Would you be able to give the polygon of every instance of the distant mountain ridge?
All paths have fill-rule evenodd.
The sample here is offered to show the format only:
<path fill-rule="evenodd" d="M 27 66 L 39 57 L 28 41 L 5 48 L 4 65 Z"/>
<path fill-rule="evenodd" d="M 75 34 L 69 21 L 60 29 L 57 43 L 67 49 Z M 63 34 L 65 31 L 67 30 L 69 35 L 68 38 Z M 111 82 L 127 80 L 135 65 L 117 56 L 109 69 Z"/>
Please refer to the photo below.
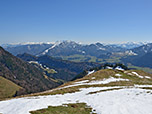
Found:
<path fill-rule="evenodd" d="M 143 67 L 147 67 L 152 68 L 152 61 L 151 63 L 152 55 L 152 43 L 148 43 L 148 44 L 135 48 L 131 50 L 134 54 L 135 52 L 135 55 L 130 56 L 123 58 L 122 57 L 122 61 L 124 61 L 126 63 L 131 63 L 133 65 Z"/>
<path fill-rule="evenodd" d="M 26 44 L 24 45 L 19 45 L 11 46 L 13 45 L 6 47 L 4 47 L 5 49 L 14 55 L 20 54 L 27 53 L 34 55 L 38 55 L 39 54 L 54 44 Z"/>
<path fill-rule="evenodd" d="M 152 52 L 152 43 L 148 43 L 148 44 L 143 45 L 139 47 L 132 49 L 131 49 L 133 52 L 139 54 L 137 55 L 142 55 Z"/>
<path fill-rule="evenodd" d="M 36 43 L 32 42 L 26 43 L 21 43 L 13 45 L 9 44 L 2 45 L 5 49 L 14 55 L 26 53 L 28 53 L 32 55 L 41 56 L 41 55 L 58 56 L 66 56 L 78 54 L 83 55 L 89 55 L 98 57 L 103 56 L 116 52 L 122 52 L 128 49 L 132 49 L 143 45 L 147 43 L 137 42 L 139 43 L 131 42 L 119 44 L 104 44 L 97 42 L 98 43 L 87 44 L 83 44 L 72 41 L 58 41 L 56 42 L 52 42 L 42 43 L 44 42 Z"/>
<path fill-rule="evenodd" d="M 13 46 L 4 46 L 6 50 L 13 54 L 14 55 L 20 54 L 27 53 L 38 56 L 44 55 L 55 56 L 66 56 L 78 54 L 83 55 L 89 55 L 99 57 L 103 55 L 105 56 L 111 54 L 113 52 L 121 52 L 127 49 L 119 47 L 118 46 L 108 45 L 104 45 L 100 43 L 90 44 L 83 44 L 77 43 L 73 41 L 63 41 L 61 42 L 50 43 L 32 44 L 28 44 Z"/>
<path fill-rule="evenodd" d="M 145 42 L 128 42 L 126 43 L 114 44 L 110 44 L 110 45 L 119 47 L 127 49 L 131 49 L 142 46 L 143 45 L 148 44 Z"/>
<path fill-rule="evenodd" d="M 104 44 L 97 42 L 99 43 L 87 44 L 83 44 L 72 41 L 57 41 L 59 42 L 51 43 L 27 43 L 20 45 L 13 47 L 15 46 L 9 46 L 4 48 L 11 53 L 16 56 L 16 55 L 21 54 L 28 53 L 35 56 L 45 56 L 45 55 L 54 57 L 66 60 L 78 62 L 90 62 L 109 63 L 114 63 L 119 62 L 128 64 L 129 63 L 139 66 L 142 66 L 138 64 L 139 62 L 135 62 L 140 58 L 141 61 L 145 59 L 147 55 L 149 53 L 151 53 L 152 51 L 152 43 L 138 42 L 131 42 L 119 44 Z M 144 67 L 149 67 L 149 65 L 145 65 L 147 64 L 145 62 Z M 148 61 L 150 62 L 149 58 Z"/>

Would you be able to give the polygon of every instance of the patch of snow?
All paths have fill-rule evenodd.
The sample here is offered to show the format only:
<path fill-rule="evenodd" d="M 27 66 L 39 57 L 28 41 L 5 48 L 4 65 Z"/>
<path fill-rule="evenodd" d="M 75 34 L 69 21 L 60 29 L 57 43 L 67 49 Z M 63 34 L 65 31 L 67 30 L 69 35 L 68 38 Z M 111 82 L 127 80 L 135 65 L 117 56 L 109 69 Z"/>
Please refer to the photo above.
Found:
<path fill-rule="evenodd" d="M 144 78 L 151 79 L 151 77 L 147 76 L 142 76 L 137 73 L 138 72 L 133 72 L 131 73 L 127 73 L 130 75 L 135 75 L 139 77 L 140 78 Z"/>
<path fill-rule="evenodd" d="M 87 53 L 84 51 L 82 51 L 82 53 Z"/>
<path fill-rule="evenodd" d="M 145 78 L 150 79 L 152 78 L 148 76 L 144 76 L 146 77 Z"/>
<path fill-rule="evenodd" d="M 89 80 L 85 80 L 81 81 L 75 82 L 75 84 L 81 84 L 89 82 Z"/>
<path fill-rule="evenodd" d="M 119 74 L 115 74 L 115 76 L 118 76 L 119 77 L 123 75 Z"/>
<path fill-rule="evenodd" d="M 106 69 L 114 69 L 112 67 L 106 66 Z"/>
<path fill-rule="evenodd" d="M 95 79 L 95 77 L 92 77 L 92 79 Z"/>
<path fill-rule="evenodd" d="M 151 91 L 152 93 L 152 90 L 146 90 L 141 89 L 137 88 L 128 88 L 117 90 L 102 92 L 101 92 L 94 94 L 87 94 L 90 92 L 98 91 L 103 89 L 111 89 L 107 87 L 98 87 L 94 88 L 92 87 L 90 88 L 85 88 L 81 89 L 81 91 L 74 93 L 69 93 L 62 95 L 50 95 L 46 96 L 30 97 L 14 99 L 0 102 L 0 113 L 7 114 L 29 114 L 29 111 L 32 111 L 40 109 L 46 108 L 49 106 L 59 106 L 64 104 L 73 103 L 77 103 L 78 100 L 80 104 L 81 103 L 83 102 L 85 103 L 93 108 L 97 114 L 122 114 L 151 114 L 152 110 L 151 106 L 152 104 L 152 95 L 148 93 L 147 92 L 147 91 Z"/>
<path fill-rule="evenodd" d="M 134 87 L 152 87 L 152 85 L 134 85 Z"/>
<path fill-rule="evenodd" d="M 86 75 L 89 75 L 95 72 L 95 70 L 91 71 L 88 71 L 88 74 Z"/>
<path fill-rule="evenodd" d="M 99 50 L 107 50 L 105 48 L 101 48 L 100 46 Z"/>
<path fill-rule="evenodd" d="M 127 73 L 128 75 L 132 75 L 132 73 Z"/>
<path fill-rule="evenodd" d="M 132 72 L 132 74 L 135 74 L 136 76 L 140 75 L 136 72 Z"/>
<path fill-rule="evenodd" d="M 76 86 L 85 85 L 92 85 L 103 84 L 107 84 L 111 82 L 124 81 L 130 81 L 127 79 L 117 78 L 111 77 L 110 78 L 104 79 L 100 81 L 98 79 L 97 81 L 93 81 L 89 82 L 89 80 L 79 81 L 74 83 L 74 84 L 62 87 L 61 90 L 63 88 L 67 88 Z"/>
<path fill-rule="evenodd" d="M 139 55 L 137 54 L 131 50 L 124 52 L 128 55 Z"/>
<path fill-rule="evenodd" d="M 115 69 L 117 70 L 124 71 L 124 69 L 119 66 L 118 65 Z"/>
<path fill-rule="evenodd" d="M 31 48 L 32 47 L 28 46 L 28 50 L 31 50 Z"/>
<path fill-rule="evenodd" d="M 134 74 L 140 78 L 144 78 L 145 77 L 140 75 L 136 72 L 132 72 L 132 74 Z"/>
<path fill-rule="evenodd" d="M 124 81 L 130 81 L 127 79 L 117 78 L 111 77 L 107 79 L 105 79 L 102 81 L 93 81 L 89 83 L 88 84 L 88 85 L 101 84 L 107 84 L 111 82 Z"/>
<path fill-rule="evenodd" d="M 60 89 L 64 88 L 67 88 L 77 86 L 84 85 L 88 84 L 86 83 L 90 81 L 88 80 L 82 80 L 84 81 L 79 81 L 74 83 L 74 84 L 63 87 Z"/>
<path fill-rule="evenodd" d="M 29 61 L 29 63 L 39 64 L 38 61 Z"/>

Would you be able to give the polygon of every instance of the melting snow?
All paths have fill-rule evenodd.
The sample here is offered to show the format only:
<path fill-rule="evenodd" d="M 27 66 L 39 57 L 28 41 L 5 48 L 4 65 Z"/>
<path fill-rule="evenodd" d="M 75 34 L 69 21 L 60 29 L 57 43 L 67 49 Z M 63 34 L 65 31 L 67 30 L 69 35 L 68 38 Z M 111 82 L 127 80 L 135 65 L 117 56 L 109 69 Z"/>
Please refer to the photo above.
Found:
<path fill-rule="evenodd" d="M 135 72 L 132 72 L 132 74 L 134 74 L 140 78 L 144 78 L 144 77 Z"/>
<path fill-rule="evenodd" d="M 39 64 L 38 61 L 29 61 L 29 63 L 32 63 Z"/>
<path fill-rule="evenodd" d="M 90 81 L 88 80 L 87 80 L 76 82 L 72 85 L 69 85 L 61 88 L 66 88 L 71 87 L 83 85 L 92 85 L 103 84 L 107 84 L 111 82 L 124 81 L 130 81 L 127 79 L 117 78 L 111 77 L 110 78 L 104 79 L 100 81 L 99 80 L 95 81 L 88 82 Z"/>
<path fill-rule="evenodd" d="M 136 87 L 152 87 L 152 85 L 133 85 Z"/>
<path fill-rule="evenodd" d="M 145 78 L 150 79 L 152 78 L 148 76 L 144 76 L 146 77 Z"/>
<path fill-rule="evenodd" d="M 129 55 L 139 55 L 131 50 L 124 52 Z"/>
<path fill-rule="evenodd" d="M 89 75 L 95 72 L 95 70 L 91 71 L 88 71 L 88 74 L 86 75 Z"/>
<path fill-rule="evenodd" d="M 88 85 L 99 84 L 107 84 L 111 82 L 124 81 L 130 81 L 127 79 L 117 78 L 111 77 L 107 79 L 105 79 L 102 81 L 93 81 L 89 83 L 88 84 Z"/>
<path fill-rule="evenodd" d="M 92 79 L 95 79 L 95 77 L 92 77 Z"/>
<path fill-rule="evenodd" d="M 90 88 L 84 88 L 79 92 L 73 93 L 69 93 L 62 95 L 50 95 L 46 96 L 30 97 L 14 99 L 0 102 L 0 113 L 7 114 L 29 114 L 29 111 L 32 111 L 40 109 L 46 108 L 49 106 L 57 106 L 62 105 L 66 103 L 73 103 L 82 102 L 87 103 L 87 105 L 92 107 L 94 111 L 98 114 L 146 114 L 151 114 L 152 110 L 151 106 L 152 104 L 152 94 L 146 92 L 148 91 L 146 90 L 135 88 L 128 88 L 117 90 L 102 92 L 101 92 L 94 94 L 89 94 L 87 93 L 92 92 L 109 89 L 113 87 L 98 87 L 94 88 L 92 87 Z M 147 90 L 151 92 L 152 92 L 151 90 Z"/>
<path fill-rule="evenodd" d="M 124 71 L 124 69 L 119 66 L 118 65 L 115 69 L 117 70 Z"/>
<path fill-rule="evenodd" d="M 114 69 L 111 67 L 107 66 L 106 69 Z"/>
<path fill-rule="evenodd" d="M 140 75 L 136 72 L 132 72 L 130 73 L 126 73 L 129 75 L 135 75 L 139 77 L 140 78 L 144 78 L 151 79 L 151 77 L 147 76 L 142 76 Z"/>
<path fill-rule="evenodd" d="M 123 75 L 119 74 L 115 74 L 115 76 L 118 76 L 119 77 Z"/>
<path fill-rule="evenodd" d="M 82 84 L 90 81 L 88 80 L 85 80 L 76 82 L 74 83 L 78 84 Z"/>

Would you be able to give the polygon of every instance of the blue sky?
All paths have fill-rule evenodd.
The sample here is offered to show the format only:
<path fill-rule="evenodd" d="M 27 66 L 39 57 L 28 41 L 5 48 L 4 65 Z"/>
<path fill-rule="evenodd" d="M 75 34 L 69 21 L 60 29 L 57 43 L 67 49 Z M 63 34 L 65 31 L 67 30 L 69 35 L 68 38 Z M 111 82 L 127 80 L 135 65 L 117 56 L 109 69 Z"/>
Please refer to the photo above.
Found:
<path fill-rule="evenodd" d="M 60 40 L 71 40 L 84 43 L 97 42 L 115 43 L 133 41 L 139 42 L 142 41 L 152 41 L 152 0 L 0 0 L 0 44 L 6 43 L 29 42 L 50 42 Z"/>

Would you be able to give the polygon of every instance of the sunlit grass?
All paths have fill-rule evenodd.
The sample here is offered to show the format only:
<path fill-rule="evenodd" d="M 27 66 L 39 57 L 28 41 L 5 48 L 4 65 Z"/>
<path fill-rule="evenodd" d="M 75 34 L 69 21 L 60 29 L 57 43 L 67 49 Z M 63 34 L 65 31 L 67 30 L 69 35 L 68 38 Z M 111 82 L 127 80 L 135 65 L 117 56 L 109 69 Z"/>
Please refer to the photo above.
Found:
<path fill-rule="evenodd" d="M 97 113 L 92 113 L 92 108 L 87 106 L 85 103 L 76 103 L 74 104 L 65 104 L 62 106 L 49 106 L 48 108 L 35 111 L 32 111 L 29 113 L 34 114 L 95 114 Z"/>

